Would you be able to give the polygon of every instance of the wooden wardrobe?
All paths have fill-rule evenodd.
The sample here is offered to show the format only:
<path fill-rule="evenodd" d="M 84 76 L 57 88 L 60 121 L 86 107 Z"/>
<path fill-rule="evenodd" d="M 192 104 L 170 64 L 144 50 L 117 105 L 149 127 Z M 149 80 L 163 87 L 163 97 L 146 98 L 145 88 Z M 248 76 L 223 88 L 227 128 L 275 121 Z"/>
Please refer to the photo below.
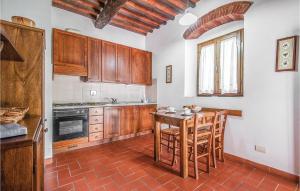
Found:
<path fill-rule="evenodd" d="M 44 82 L 44 62 L 45 40 L 45 34 L 44 30 L 25 26 L 1 20 L 0 21 L 1 33 L 5 34 L 7 38 L 22 58 L 22 61 L 9 60 L 10 54 L 0 60 L 0 99 L 1 107 L 29 107 L 26 117 L 18 123 L 28 128 L 27 129 L 29 134 L 15 137 L 0 139 L 1 155 L 1 190 L 5 191 L 16 190 L 14 191 L 22 190 L 26 191 L 33 190 L 41 191 L 44 190 L 43 184 L 44 180 L 44 112 L 43 104 L 44 102 L 44 90 L 43 86 Z"/>

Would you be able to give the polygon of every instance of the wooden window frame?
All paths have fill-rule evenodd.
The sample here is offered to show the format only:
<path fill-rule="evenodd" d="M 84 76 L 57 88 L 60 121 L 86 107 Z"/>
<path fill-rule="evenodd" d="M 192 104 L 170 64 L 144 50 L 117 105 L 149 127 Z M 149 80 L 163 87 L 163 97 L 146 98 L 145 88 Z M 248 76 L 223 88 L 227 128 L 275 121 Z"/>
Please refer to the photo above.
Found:
<path fill-rule="evenodd" d="M 204 97 L 210 97 L 214 96 L 223 97 L 243 97 L 243 80 L 244 60 L 244 29 L 241 29 L 230 33 L 213 39 L 202 43 L 197 44 L 197 96 Z M 238 92 L 236 93 L 227 93 L 223 94 L 221 93 L 220 84 L 220 51 L 220 47 L 221 41 L 225 40 L 232 37 L 237 37 L 238 46 L 237 49 L 238 61 L 237 59 L 238 75 L 237 77 L 238 81 Z M 214 93 L 210 94 L 204 93 L 199 94 L 199 78 L 200 56 L 201 50 L 203 47 L 214 44 L 215 52 L 215 61 L 214 66 L 215 64 L 214 81 Z"/>

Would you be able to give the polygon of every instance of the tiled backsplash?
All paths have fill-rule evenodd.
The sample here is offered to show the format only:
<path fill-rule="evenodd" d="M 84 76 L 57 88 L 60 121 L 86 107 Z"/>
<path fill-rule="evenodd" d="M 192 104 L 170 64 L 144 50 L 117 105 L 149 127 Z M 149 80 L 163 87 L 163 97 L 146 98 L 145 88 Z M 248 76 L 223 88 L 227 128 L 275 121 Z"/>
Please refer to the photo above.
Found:
<path fill-rule="evenodd" d="M 105 102 L 109 101 L 107 98 L 113 97 L 118 99 L 118 101 L 135 102 L 139 101 L 145 97 L 145 86 L 139 85 L 130 85 L 107 83 L 92 83 L 82 82 L 79 77 L 73 76 L 55 75 L 53 82 L 53 103 L 66 103 L 75 102 L 73 103 L 82 102 Z M 96 91 L 96 95 L 92 96 L 90 91 Z M 152 99 L 149 101 L 157 101 Z"/>

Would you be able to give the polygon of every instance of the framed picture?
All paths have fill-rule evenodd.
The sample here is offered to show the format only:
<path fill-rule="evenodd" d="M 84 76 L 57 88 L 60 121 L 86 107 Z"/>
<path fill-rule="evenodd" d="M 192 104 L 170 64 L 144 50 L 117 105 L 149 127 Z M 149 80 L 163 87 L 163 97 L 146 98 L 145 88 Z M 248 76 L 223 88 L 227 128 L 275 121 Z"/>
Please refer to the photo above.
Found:
<path fill-rule="evenodd" d="M 293 37 L 289 37 L 277 40 L 277 46 L 276 65 L 276 72 L 287 71 L 296 71 L 297 68 L 296 67 L 298 50 L 298 36 L 291 36 Z"/>
<path fill-rule="evenodd" d="M 166 65 L 166 83 L 172 83 L 172 65 L 168 65 L 167 67 Z"/>

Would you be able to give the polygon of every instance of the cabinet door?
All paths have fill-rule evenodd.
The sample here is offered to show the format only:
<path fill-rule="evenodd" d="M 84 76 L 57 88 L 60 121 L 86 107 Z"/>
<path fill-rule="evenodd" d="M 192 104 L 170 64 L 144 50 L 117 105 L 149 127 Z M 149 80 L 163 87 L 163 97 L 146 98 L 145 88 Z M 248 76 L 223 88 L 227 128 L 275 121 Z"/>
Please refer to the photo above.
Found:
<path fill-rule="evenodd" d="M 131 72 L 130 55 L 130 48 L 126 46 L 121 45 L 117 45 L 117 81 L 121 83 L 125 83 L 127 84 L 131 83 Z"/>
<path fill-rule="evenodd" d="M 97 39 L 89 38 L 88 39 L 88 81 L 101 81 L 101 53 L 102 41 Z"/>
<path fill-rule="evenodd" d="M 88 37 L 56 29 L 53 29 L 53 49 L 54 69 L 54 73 L 58 74 L 71 75 L 83 76 L 87 76 L 87 53 L 88 45 L 87 38 Z"/>
<path fill-rule="evenodd" d="M 138 127 L 139 123 L 139 108 L 136 106 L 129 106 L 127 107 L 122 107 L 120 113 L 120 134 L 123 135 L 127 135 L 135 133 Z"/>
<path fill-rule="evenodd" d="M 120 135 L 120 108 L 118 107 L 105 107 L 104 112 L 104 138 L 111 138 L 116 137 Z"/>
<path fill-rule="evenodd" d="M 140 106 L 139 109 L 139 121 L 138 132 L 146 131 L 148 130 L 152 130 L 153 128 L 153 121 L 151 112 L 155 112 L 156 108 L 156 105 L 149 105 L 145 106 Z"/>
<path fill-rule="evenodd" d="M 37 131 L 36 137 L 34 141 L 33 149 L 34 153 L 33 155 L 34 165 L 33 164 L 34 171 L 33 169 L 34 175 L 34 190 L 39 191 L 43 191 L 44 189 L 44 129 L 43 124 L 40 124 L 40 126 L 38 130 Z"/>
<path fill-rule="evenodd" d="M 117 72 L 116 51 L 116 44 L 114 43 L 108 42 L 106 41 L 102 41 L 102 81 L 105 82 L 116 82 L 117 80 L 116 76 Z"/>
<path fill-rule="evenodd" d="M 131 57 L 132 77 L 132 83 L 138 84 L 142 84 L 151 85 L 152 81 L 152 53 L 137 49 L 131 49 Z"/>

